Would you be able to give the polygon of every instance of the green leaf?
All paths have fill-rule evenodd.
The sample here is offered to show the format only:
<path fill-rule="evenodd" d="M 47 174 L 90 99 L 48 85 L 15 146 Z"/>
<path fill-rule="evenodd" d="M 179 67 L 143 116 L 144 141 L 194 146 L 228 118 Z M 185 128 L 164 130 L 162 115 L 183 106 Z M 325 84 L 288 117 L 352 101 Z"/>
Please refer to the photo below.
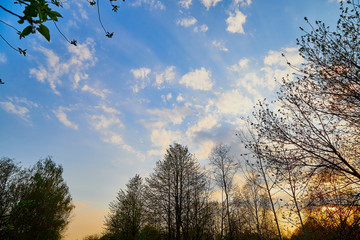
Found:
<path fill-rule="evenodd" d="M 25 28 L 23 30 L 20 35 L 20 39 L 23 38 L 28 35 L 33 31 L 33 27 L 30 25 Z"/>
<path fill-rule="evenodd" d="M 37 29 L 39 32 L 40 33 L 49 41 L 50 41 L 50 34 L 49 29 L 44 25 L 42 24 L 41 23 Z"/>
<path fill-rule="evenodd" d="M 51 15 L 58 17 L 62 17 L 62 15 L 58 12 L 54 11 L 50 11 L 49 15 L 49 17 L 51 12 Z"/>
<path fill-rule="evenodd" d="M 62 17 L 63 16 L 59 13 L 55 11 L 50 11 L 47 13 L 50 19 L 56 21 L 58 21 L 58 17 Z"/>

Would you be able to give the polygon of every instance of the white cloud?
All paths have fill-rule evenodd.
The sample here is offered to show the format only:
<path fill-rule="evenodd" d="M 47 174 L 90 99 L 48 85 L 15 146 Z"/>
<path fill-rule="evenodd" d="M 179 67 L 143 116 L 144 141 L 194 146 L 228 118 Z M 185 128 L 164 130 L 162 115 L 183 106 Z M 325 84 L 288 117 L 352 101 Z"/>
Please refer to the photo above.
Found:
<path fill-rule="evenodd" d="M 102 109 L 104 112 L 112 114 L 120 114 L 120 112 L 116 109 L 112 107 L 106 106 L 105 104 L 101 104 L 97 106 L 94 108 Z"/>
<path fill-rule="evenodd" d="M 55 94 L 60 95 L 60 93 L 57 88 L 60 85 L 64 82 L 62 81 L 65 76 L 68 77 L 73 84 L 74 89 L 78 88 L 80 81 L 85 80 L 89 77 L 85 72 L 89 67 L 94 65 L 97 60 L 95 56 L 94 43 L 93 39 L 87 39 L 84 44 L 79 44 L 76 46 L 70 45 L 66 48 L 71 55 L 70 59 L 66 61 L 61 62 L 59 57 L 51 50 L 41 47 L 35 49 L 43 53 L 46 57 L 46 67 L 40 63 L 38 68 L 30 69 L 30 76 L 32 76 L 42 83 L 48 82 L 51 88 Z"/>
<path fill-rule="evenodd" d="M 247 97 L 242 95 L 239 91 L 235 89 L 236 90 L 231 90 L 221 94 L 215 103 L 217 108 L 220 113 L 225 114 L 233 115 L 236 117 L 240 117 L 238 116 L 246 114 L 252 109 L 253 105 L 253 102 Z"/>
<path fill-rule="evenodd" d="M 198 119 L 196 124 L 188 129 L 186 133 L 188 137 L 194 136 L 192 135 L 196 132 L 198 132 L 211 129 L 216 126 L 220 126 L 220 125 L 218 117 L 213 114 L 210 114 L 205 116 L 200 119 Z"/>
<path fill-rule="evenodd" d="M 264 59 L 264 64 L 270 66 L 275 66 L 275 65 L 284 67 L 288 66 L 287 61 L 294 65 L 298 65 L 302 63 L 303 62 L 303 58 L 299 55 L 298 48 L 283 48 L 283 52 L 281 52 L 270 50 L 267 55 Z M 284 56 L 281 55 L 284 54 Z"/>
<path fill-rule="evenodd" d="M 217 3 L 223 1 L 221 0 L 201 0 L 202 4 L 207 8 L 208 11 L 210 7 L 212 7 L 216 6 Z"/>
<path fill-rule="evenodd" d="M 237 33 L 244 34 L 243 24 L 245 24 L 246 20 L 246 16 L 241 12 L 238 10 L 236 10 L 235 13 L 236 14 L 230 13 L 228 18 L 226 20 L 227 25 L 228 25 L 226 30 L 232 33 Z"/>
<path fill-rule="evenodd" d="M 144 5 L 149 5 L 151 9 L 155 9 L 164 10 L 166 9 L 165 5 L 160 1 L 156 0 L 136 0 L 135 2 L 131 4 L 131 6 L 138 7 Z"/>
<path fill-rule="evenodd" d="M 154 85 L 155 85 L 160 89 L 162 84 L 165 82 L 170 83 L 175 79 L 175 66 L 170 66 L 166 68 L 164 72 L 160 73 L 156 73 L 155 76 L 155 81 Z"/>
<path fill-rule="evenodd" d="M 192 72 L 186 73 L 188 74 L 183 75 L 179 82 L 179 83 L 191 88 L 195 90 L 200 90 L 207 91 L 211 90 L 214 84 L 212 80 L 211 79 L 211 71 L 207 70 L 203 67 L 200 69 L 198 69 Z"/>
<path fill-rule="evenodd" d="M 160 123 L 162 123 L 157 126 L 161 127 L 168 124 L 169 123 L 171 123 L 175 125 L 181 124 L 186 116 L 193 112 L 189 109 L 185 107 L 179 107 L 177 106 L 173 109 L 164 108 L 160 109 L 150 109 L 146 111 L 151 115 L 155 116 L 155 120 L 154 118 L 151 120 L 154 120 Z"/>
<path fill-rule="evenodd" d="M 224 44 L 218 41 L 214 40 L 212 43 L 212 45 L 222 51 L 223 51 L 227 52 L 228 50 L 224 45 Z"/>
<path fill-rule="evenodd" d="M 89 86 L 85 84 L 82 88 L 82 91 L 90 92 L 91 94 L 101 97 L 103 100 L 110 92 L 110 91 L 106 89 L 96 89 Z"/>
<path fill-rule="evenodd" d="M 106 132 L 105 135 L 107 136 L 103 139 L 104 141 L 104 142 L 113 144 L 120 145 L 124 144 L 124 140 L 123 139 L 120 135 L 110 132 Z"/>
<path fill-rule="evenodd" d="M 151 69 L 143 67 L 144 68 L 132 69 L 130 70 L 137 81 L 136 82 L 132 87 L 133 92 L 137 93 L 138 92 L 142 89 L 144 89 L 149 83 L 149 74 L 151 73 Z"/>
<path fill-rule="evenodd" d="M 0 53 L 0 63 L 6 63 L 7 61 L 6 55 L 2 53 Z"/>
<path fill-rule="evenodd" d="M 155 129 L 153 130 L 152 130 L 150 138 L 153 145 L 157 147 L 161 147 L 163 152 L 170 144 L 171 144 L 174 142 L 179 142 L 179 141 L 181 138 L 181 133 L 180 131 L 176 131 L 163 129 Z"/>
<path fill-rule="evenodd" d="M 198 27 L 199 26 L 195 26 L 194 28 L 194 32 L 207 32 L 208 30 L 208 26 L 205 24 L 202 25 Z"/>
<path fill-rule="evenodd" d="M 143 162 L 145 159 L 145 158 L 144 154 L 141 153 L 136 151 L 133 147 L 127 144 L 126 143 L 122 137 L 122 136 L 114 132 L 108 131 L 110 132 L 104 132 L 103 135 L 103 141 L 106 143 L 117 145 L 126 151 L 131 153 L 135 155 L 139 160 Z"/>
<path fill-rule="evenodd" d="M 97 112 L 96 114 L 89 116 L 89 123 L 101 136 L 103 142 L 112 144 L 117 145 L 124 150 L 133 154 L 142 161 L 144 161 L 145 157 L 144 155 L 138 152 L 131 146 L 126 143 L 122 136 L 121 132 L 125 127 L 125 126 L 118 116 L 121 113 L 117 109 L 108 106 L 104 104 L 99 105 L 94 108 L 102 110 L 102 113 Z"/>
<path fill-rule="evenodd" d="M 184 8 L 189 9 L 190 5 L 192 5 L 192 0 L 183 0 L 179 1 L 180 6 Z"/>
<path fill-rule="evenodd" d="M 267 56 L 264 57 L 264 67 L 260 69 L 264 75 L 263 84 L 269 88 L 267 89 L 273 90 L 276 85 L 275 79 L 281 79 L 287 76 L 291 76 L 294 70 L 288 66 L 287 61 L 294 65 L 299 65 L 303 63 L 303 59 L 298 53 L 298 48 L 283 48 L 282 52 L 270 50 Z M 282 56 L 284 53 L 285 57 Z"/>
<path fill-rule="evenodd" d="M 166 98 L 168 101 L 172 99 L 172 94 L 170 93 L 168 93 Z"/>
<path fill-rule="evenodd" d="M 133 69 L 129 70 L 132 72 L 135 79 L 143 79 L 147 78 L 150 73 L 151 73 L 151 69 L 147 68 L 146 68 L 142 67 L 144 68 Z"/>
<path fill-rule="evenodd" d="M 124 124 L 120 121 L 121 120 L 113 115 L 109 116 L 99 115 L 94 115 L 92 116 L 91 117 L 91 125 L 97 130 L 101 131 L 105 129 L 105 130 L 114 125 L 120 128 L 124 128 Z"/>
<path fill-rule="evenodd" d="M 78 130 L 78 125 L 74 123 L 69 120 L 66 113 L 64 112 L 69 112 L 73 110 L 72 108 L 68 108 L 61 106 L 57 108 L 59 109 L 53 111 L 53 112 L 60 122 L 66 126 L 71 128 L 75 130 Z"/>
<path fill-rule="evenodd" d="M 243 59 L 240 59 L 238 63 L 233 65 L 228 68 L 228 69 L 232 71 L 239 72 L 247 68 L 248 68 L 249 60 L 250 59 L 245 58 L 241 58 Z"/>
<path fill-rule="evenodd" d="M 82 3 L 78 2 L 76 2 L 76 4 L 78 8 L 78 10 L 80 14 L 77 14 L 77 16 L 80 15 L 83 19 L 87 20 L 88 18 L 87 12 L 86 12 L 84 7 Z"/>
<path fill-rule="evenodd" d="M 210 140 L 209 140 L 202 142 L 200 145 L 200 150 L 198 151 L 197 152 L 196 156 L 201 159 L 207 159 L 210 154 L 212 150 L 215 145 L 214 141 Z"/>
<path fill-rule="evenodd" d="M 176 99 L 177 103 L 178 101 L 179 103 L 184 101 L 185 99 L 181 96 L 183 95 L 179 94 Z"/>
<path fill-rule="evenodd" d="M 250 6 L 252 4 L 252 0 L 234 0 L 235 4 L 238 4 L 242 7 Z"/>
<path fill-rule="evenodd" d="M 14 104 L 15 103 L 9 102 L 0 102 L 0 104 L 3 108 L 5 110 L 10 113 L 11 113 L 15 114 L 24 119 L 26 119 L 28 117 L 27 114 L 29 111 L 26 107 L 19 106 Z"/>
<path fill-rule="evenodd" d="M 6 112 L 14 114 L 26 121 L 29 121 L 29 113 L 31 108 L 35 108 L 39 107 L 38 104 L 24 98 L 12 97 L 8 97 L 8 101 L 4 101 L 0 102 L 0 105 Z"/>
<path fill-rule="evenodd" d="M 176 24 L 184 27 L 189 27 L 193 25 L 197 22 L 197 19 L 193 17 L 188 17 L 190 18 L 186 18 L 178 19 L 176 22 Z"/>

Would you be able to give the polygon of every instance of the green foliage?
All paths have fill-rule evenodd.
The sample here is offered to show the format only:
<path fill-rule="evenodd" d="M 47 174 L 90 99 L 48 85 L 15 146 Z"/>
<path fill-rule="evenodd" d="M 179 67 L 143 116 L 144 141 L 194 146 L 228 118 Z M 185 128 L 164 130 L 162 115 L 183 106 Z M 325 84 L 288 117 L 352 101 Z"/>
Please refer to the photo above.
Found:
<path fill-rule="evenodd" d="M 56 23 L 62 16 L 58 11 L 62 6 L 61 0 L 16 0 L 12 3 L 15 5 L 18 5 L 22 7 L 22 14 L 17 13 L 12 10 L 12 8 L 5 8 L 0 2 L 0 10 L 4 10 L 3 11 L 14 16 L 18 19 L 17 22 L 20 26 L 15 26 L 0 20 L 0 22 L 13 29 L 17 31 L 17 33 L 21 39 L 31 34 L 39 33 L 48 41 L 50 41 L 50 31 L 46 24 L 50 22 L 54 23 L 55 27 L 65 39 L 68 42 L 76 46 L 77 42 L 76 40 L 70 41 L 60 30 Z M 100 13 L 100 8 L 99 6 L 100 0 L 93 0 L 89 1 L 90 6 L 97 5 L 98 15 L 99 21 L 101 26 L 105 32 L 105 37 L 112 38 L 114 33 L 112 31 L 111 33 L 106 30 L 101 20 Z M 26 49 L 17 48 L 13 46 L 0 34 L 0 38 L 8 45 L 13 49 L 21 54 L 25 56 L 26 54 Z M 112 8 L 112 11 L 117 12 L 120 6 L 116 4 L 117 0 L 109 0 Z M 19 27 L 25 24 L 28 26 L 23 27 Z M 22 30 L 18 30 L 18 28 L 22 28 Z"/>
<path fill-rule="evenodd" d="M 70 213 L 73 208 L 72 201 L 68 188 L 62 177 L 63 168 L 57 165 L 49 158 L 46 159 L 38 161 L 36 165 L 30 169 L 21 170 L 11 159 L 1 159 L 0 164 L 0 169 L 6 171 L 0 175 L 1 189 L 1 198 L 0 239 L 23 239 L 54 240 L 61 239 L 61 233 L 65 228 L 69 221 Z"/>
<path fill-rule="evenodd" d="M 51 7 L 62 7 L 60 1 L 56 0 L 47 1 L 45 0 L 18 0 L 13 3 L 23 5 L 24 5 L 23 16 L 17 15 L 19 19 L 18 22 L 20 24 L 28 23 L 29 25 L 24 28 L 19 34 L 20 35 L 20 39 L 25 37 L 31 33 L 35 33 L 37 31 L 49 41 L 50 41 L 50 33 L 48 29 L 44 24 L 45 22 L 52 21 L 58 21 L 58 17 L 59 18 L 63 16 L 58 12 L 53 10 Z M 12 13 L 13 15 L 16 13 Z"/>

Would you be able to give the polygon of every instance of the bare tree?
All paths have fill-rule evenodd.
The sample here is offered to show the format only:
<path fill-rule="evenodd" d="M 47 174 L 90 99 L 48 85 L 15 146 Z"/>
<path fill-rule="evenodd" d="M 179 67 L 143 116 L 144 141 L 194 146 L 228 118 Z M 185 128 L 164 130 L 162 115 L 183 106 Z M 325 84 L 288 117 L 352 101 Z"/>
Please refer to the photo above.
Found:
<path fill-rule="evenodd" d="M 214 179 L 217 186 L 221 188 L 222 196 L 225 194 L 225 199 L 226 200 L 222 199 L 222 205 L 226 212 L 226 216 L 228 223 L 229 239 L 232 239 L 233 236 L 231 220 L 230 207 L 231 199 L 230 199 L 233 186 L 233 182 L 234 176 L 239 168 L 239 164 L 235 160 L 230 154 L 230 147 L 222 144 L 218 144 L 213 148 L 209 158 L 210 164 L 213 168 Z M 221 238 L 223 235 L 223 219 L 221 222 Z M 223 217 L 223 210 L 222 215 Z"/>
<path fill-rule="evenodd" d="M 237 135 L 241 140 L 248 152 L 244 152 L 241 156 L 245 159 L 245 166 L 246 173 L 243 168 L 244 175 L 249 183 L 254 178 L 249 176 L 249 171 L 251 174 L 256 173 L 261 177 L 261 182 L 265 184 L 262 185 L 259 181 L 258 185 L 266 191 L 274 218 L 274 221 L 276 225 L 278 234 L 278 238 L 281 240 L 282 238 L 279 222 L 277 215 L 273 198 L 272 190 L 278 181 L 278 173 L 273 174 L 277 168 L 268 164 L 261 151 L 261 136 L 257 135 L 255 131 L 248 126 L 248 130 L 247 133 L 243 132 L 239 132 Z"/>
<path fill-rule="evenodd" d="M 203 216 L 209 213 L 206 212 L 206 203 L 208 194 L 206 192 L 207 185 L 205 175 L 201 170 L 199 165 L 194 157 L 190 153 L 187 147 L 175 143 L 168 148 L 163 160 L 157 162 L 154 172 L 146 179 L 148 186 L 147 196 L 151 205 L 156 209 L 167 227 L 167 235 L 168 239 L 199 239 L 202 231 L 205 225 L 203 221 L 207 219 Z"/>

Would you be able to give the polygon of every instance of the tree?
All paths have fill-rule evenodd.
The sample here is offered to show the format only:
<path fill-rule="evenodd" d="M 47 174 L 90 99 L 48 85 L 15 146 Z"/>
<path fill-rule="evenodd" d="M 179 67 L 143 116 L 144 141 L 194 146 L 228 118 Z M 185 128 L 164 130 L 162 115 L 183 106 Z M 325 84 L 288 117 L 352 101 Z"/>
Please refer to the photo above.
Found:
<path fill-rule="evenodd" d="M 6 195 L 11 197 L 7 199 L 6 209 L 2 216 L 6 216 L 6 226 L 0 226 L 2 239 L 51 239 L 61 239 L 61 234 L 69 222 L 70 213 L 73 208 L 72 201 L 68 188 L 62 177 L 63 170 L 61 166 L 56 165 L 50 158 L 38 161 L 36 165 L 32 168 L 20 171 L 9 159 L 4 159 L 0 162 L 2 167 L 6 169 L 14 169 L 8 172 L 5 187 Z M 8 189 L 6 185 L 16 187 L 12 190 Z"/>
<path fill-rule="evenodd" d="M 252 174 L 253 172 L 258 174 L 259 178 L 261 176 L 264 186 L 258 183 L 260 188 L 264 188 L 267 194 L 272 211 L 274 216 L 274 220 L 276 225 L 279 239 L 281 240 L 282 236 L 278 219 L 275 207 L 273 198 L 272 191 L 278 181 L 278 177 L 279 173 L 278 168 L 274 168 L 273 166 L 269 165 L 263 157 L 260 148 L 261 136 L 258 135 L 248 126 L 247 134 L 243 132 L 238 133 L 237 136 L 241 139 L 243 144 L 245 144 L 245 149 L 249 149 L 249 152 L 244 152 L 242 155 L 245 161 L 245 166 L 246 170 Z M 243 171 L 244 175 L 249 183 L 251 178 L 249 174 Z M 249 138 L 245 136 L 249 135 Z"/>
<path fill-rule="evenodd" d="M 236 173 L 239 167 L 238 163 L 234 159 L 229 152 L 231 147 L 222 144 L 218 144 L 213 148 L 209 157 L 210 165 L 213 169 L 214 179 L 217 186 L 221 188 L 222 196 L 225 194 L 225 200 L 222 198 L 222 209 L 221 214 L 222 218 L 221 223 L 221 239 L 223 236 L 223 218 L 224 220 L 223 214 L 224 208 L 226 212 L 226 216 L 228 223 L 228 231 L 229 239 L 233 239 L 233 234 L 231 220 L 232 222 L 230 211 L 231 195 L 233 188 L 233 180 Z"/>
<path fill-rule="evenodd" d="M 1 23 L 15 30 L 21 39 L 32 33 L 40 33 L 46 40 L 50 41 L 50 33 L 49 28 L 45 25 L 50 22 L 53 22 L 56 28 L 65 39 L 67 41 L 71 44 L 76 45 L 77 41 L 75 40 L 69 41 L 67 37 L 62 33 L 56 23 L 62 16 L 59 12 L 54 10 L 62 7 L 62 0 L 15 0 L 13 3 L 12 8 L 6 7 L 6 4 L 0 4 L 0 9 L 4 11 L 4 12 L 13 16 L 17 19 L 18 26 L 11 25 L 0 19 L 0 23 Z M 107 37 L 111 38 L 114 34 L 107 31 L 102 23 L 100 15 L 100 0 L 90 0 L 89 4 L 93 6 L 95 5 L 97 6 L 98 14 L 99 21 Z M 0 36 L 4 42 L 8 44 L 12 48 L 25 56 L 26 54 L 26 49 L 16 48 L 9 43 L 4 36 L 0 34 Z M 109 0 L 113 11 L 116 13 L 120 5 L 116 4 L 117 0 Z M 21 30 L 17 29 L 24 24 L 28 25 Z M 18 13 L 16 10 L 20 7 L 22 13 Z"/>
<path fill-rule="evenodd" d="M 331 169 L 346 176 L 346 181 L 356 183 L 360 181 L 359 163 L 358 158 L 360 154 L 360 127 L 358 120 L 360 109 L 360 97 L 359 93 L 360 87 L 359 39 L 360 19 L 357 4 L 348 5 L 350 9 L 340 2 L 342 11 L 338 23 L 337 30 L 333 32 L 320 21 L 316 21 L 316 27 L 310 26 L 312 30 L 304 35 L 299 41 L 300 53 L 304 58 L 305 63 L 300 67 L 296 68 L 298 76 L 295 80 L 283 79 L 277 102 L 277 109 L 264 102 L 258 103 L 258 111 L 254 112 L 254 118 L 253 125 L 257 132 L 263 139 L 260 145 L 260 151 L 263 157 L 278 167 L 286 166 L 285 162 L 293 162 L 300 168 L 312 175 L 325 169 Z"/>
<path fill-rule="evenodd" d="M 259 240 L 268 239 L 273 239 L 276 235 L 276 229 L 270 216 L 270 202 L 264 187 L 262 186 L 263 182 L 260 177 L 258 173 L 254 171 L 249 171 L 246 176 L 246 181 L 241 190 L 235 197 L 234 201 L 237 208 L 238 208 L 246 222 L 251 233 L 256 233 Z"/>
<path fill-rule="evenodd" d="M 355 188 L 344 181 L 343 176 L 337 174 L 336 171 L 327 169 L 315 176 L 312 183 L 308 187 L 305 212 L 307 217 L 305 225 L 314 224 L 322 229 L 326 229 L 326 233 L 321 233 L 321 239 L 326 237 L 329 239 L 358 239 L 360 236 L 360 213 L 358 188 Z"/>
<path fill-rule="evenodd" d="M 206 190 L 207 182 L 204 174 L 201 170 L 195 158 L 190 153 L 186 147 L 174 142 L 174 145 L 170 145 L 163 159 L 157 162 L 153 173 L 146 179 L 147 183 L 147 187 L 148 209 L 153 209 L 151 213 L 158 216 L 155 217 L 159 222 L 160 227 L 166 230 L 167 239 L 200 239 L 203 231 L 206 225 L 206 220 L 210 218 L 207 209 L 207 201 L 208 195 Z"/>
<path fill-rule="evenodd" d="M 12 211 L 20 200 L 20 193 L 24 185 L 23 180 L 22 174 L 20 172 L 20 168 L 14 163 L 12 159 L 6 158 L 2 158 L 0 161 L 0 238 L 3 239 L 9 238 L 8 237 L 9 232 L 13 231 L 14 227 L 10 220 L 11 213 Z"/>
<path fill-rule="evenodd" d="M 113 235 L 118 237 L 122 239 L 135 239 L 140 231 L 144 221 L 144 199 L 143 195 L 144 187 L 142 179 L 139 175 L 135 175 L 135 177 L 131 178 L 126 186 L 126 190 L 120 190 L 115 201 L 110 204 L 110 214 L 107 216 L 105 224 L 108 232 Z"/>

